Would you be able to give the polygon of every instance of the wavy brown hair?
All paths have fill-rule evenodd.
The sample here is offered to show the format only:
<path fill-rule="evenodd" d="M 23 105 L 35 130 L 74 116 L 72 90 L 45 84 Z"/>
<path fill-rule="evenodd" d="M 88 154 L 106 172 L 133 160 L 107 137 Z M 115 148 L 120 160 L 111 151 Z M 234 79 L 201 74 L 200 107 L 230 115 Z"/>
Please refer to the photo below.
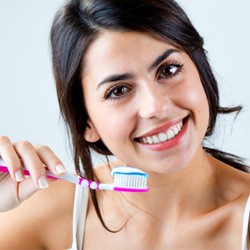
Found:
<path fill-rule="evenodd" d="M 208 128 L 204 140 L 212 135 L 214 130 L 217 118 L 219 114 L 224 114 L 241 111 L 242 106 L 230 107 L 221 107 L 219 103 L 219 94 L 218 85 L 210 66 L 203 45 L 203 39 L 196 30 L 183 10 L 174 0 L 70 0 L 62 7 L 58 11 L 54 19 L 51 31 L 51 39 L 53 67 L 60 109 L 69 131 L 74 152 L 74 161 L 76 170 L 79 175 L 93 180 L 94 176 L 91 159 L 91 148 L 102 154 L 107 155 L 111 154 L 107 147 L 100 141 L 94 143 L 90 143 L 85 140 L 84 135 L 87 125 L 88 114 L 86 110 L 81 82 L 84 72 L 85 63 L 84 58 L 85 53 L 90 44 L 98 37 L 103 30 L 122 31 L 132 31 L 145 33 L 162 40 L 180 49 L 188 54 L 197 68 L 204 89 L 207 97 L 210 112 Z M 203 147 L 207 152 L 215 157 L 231 166 L 243 171 L 247 171 L 247 167 L 239 157 L 211 148 Z M 91 190 L 91 196 L 97 213 L 104 227 L 109 230 L 106 226 L 101 215 L 95 191 Z"/>

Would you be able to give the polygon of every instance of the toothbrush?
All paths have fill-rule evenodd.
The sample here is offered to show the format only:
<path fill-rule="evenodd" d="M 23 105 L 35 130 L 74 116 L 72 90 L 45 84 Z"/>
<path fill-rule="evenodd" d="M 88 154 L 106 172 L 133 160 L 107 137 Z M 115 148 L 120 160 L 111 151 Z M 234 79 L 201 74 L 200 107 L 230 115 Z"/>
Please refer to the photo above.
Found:
<path fill-rule="evenodd" d="M 46 168 L 46 174 L 48 178 L 55 179 L 62 179 L 79 185 L 93 189 L 100 190 L 111 190 L 123 192 L 146 192 L 150 189 L 147 186 L 147 182 L 148 174 L 138 169 L 126 166 L 127 167 L 119 167 L 121 166 L 112 168 L 111 174 L 115 180 L 113 184 L 104 183 L 100 183 L 76 176 L 68 172 L 61 176 L 57 176 L 53 174 Z M 0 158 L 0 172 L 9 173 L 6 163 Z M 23 173 L 27 176 L 31 176 L 28 170 L 24 168 Z"/>

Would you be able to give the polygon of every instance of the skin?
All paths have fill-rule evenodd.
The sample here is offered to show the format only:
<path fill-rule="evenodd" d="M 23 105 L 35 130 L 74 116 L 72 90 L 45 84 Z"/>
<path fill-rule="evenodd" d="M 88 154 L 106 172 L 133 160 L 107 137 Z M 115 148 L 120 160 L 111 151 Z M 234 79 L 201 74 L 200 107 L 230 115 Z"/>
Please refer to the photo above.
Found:
<path fill-rule="evenodd" d="M 131 33 L 106 32 L 91 45 L 86 55 L 86 76 L 83 82 L 86 104 L 93 130 L 92 134 L 97 133 L 96 138 L 100 137 L 113 153 L 120 159 L 133 166 L 149 172 L 156 172 L 162 174 L 176 172 L 185 168 L 195 158 L 201 158 L 203 153 L 200 149 L 208 123 L 208 103 L 196 69 L 187 54 L 178 50 L 162 61 L 153 69 L 148 72 L 148 69 L 158 57 L 168 50 L 176 48 L 146 35 Z M 173 147 L 168 150 L 155 151 L 133 140 L 140 137 L 156 128 L 181 120 L 189 115 L 188 131 L 185 135 L 185 140 L 177 147 Z M 165 76 L 161 71 L 165 63 L 184 64 L 180 72 L 171 78 Z M 108 89 L 121 85 L 127 93 L 119 98 L 103 100 Z M 116 74 L 129 74 L 134 75 L 134 79 L 129 79 L 125 81 L 108 82 L 98 87 L 99 83 L 109 76 Z M 109 126 L 104 123 L 108 116 Z"/>
<path fill-rule="evenodd" d="M 112 230 L 121 230 L 113 235 L 102 227 L 91 202 L 89 204 L 84 240 L 84 249 L 123 249 L 239 249 L 241 242 L 242 223 L 244 208 L 250 189 L 249 175 L 224 164 L 205 153 L 202 148 L 202 142 L 207 128 L 209 115 L 207 100 L 196 69 L 190 58 L 183 52 L 164 42 L 147 35 L 130 32 L 125 33 L 105 31 L 89 46 L 85 59 L 84 77 L 82 81 L 83 91 L 89 116 L 89 126 L 85 134 L 87 141 L 94 142 L 100 138 L 117 157 L 127 164 L 139 168 L 149 173 L 149 192 L 141 194 L 137 193 L 97 192 L 99 204 L 107 226 Z M 4 242 L 6 249 L 15 247 L 56 249 L 70 248 L 72 237 L 72 217 L 74 193 L 74 185 L 57 180 L 46 189 L 38 192 L 14 210 L 0 214 L 1 225 L 0 230 L 0 243 Z M 12 159 L 17 159 L 16 151 L 27 162 L 36 162 L 37 169 L 28 164 L 33 173 L 34 186 L 37 191 L 37 180 L 41 175 L 41 162 L 48 164 L 52 172 L 61 162 L 47 147 L 32 147 L 33 151 L 28 154 L 27 143 L 20 148 L 20 143 L 13 144 L 5 138 L 0 138 L 0 155 L 10 164 Z M 160 131 L 184 119 L 185 118 L 182 136 L 177 142 L 174 138 L 170 144 L 150 145 L 139 142 L 137 138 Z M 100 181 L 106 182 L 110 177 L 110 171 L 106 165 L 95 170 Z M 126 74 L 127 79 L 99 84 L 113 74 Z M 167 58 L 154 65 L 155 60 L 166 51 L 173 51 Z M 20 237 L 20 227 L 23 233 Z M 11 172 L 17 170 L 12 167 Z M 33 233 L 37 237 L 30 237 Z"/>
<path fill-rule="evenodd" d="M 171 45 L 147 35 L 130 32 L 125 33 L 106 31 L 90 46 L 85 58 L 86 62 L 85 77 L 82 82 L 89 118 L 90 129 L 86 133 L 86 139 L 94 141 L 101 138 L 113 153 L 129 165 L 140 168 L 150 174 L 149 184 L 150 192 L 146 194 L 124 194 L 120 196 L 122 206 L 107 215 L 107 221 L 111 221 L 111 228 L 120 229 L 123 224 L 117 222 L 117 218 L 124 218 L 123 223 L 127 222 L 124 230 L 113 236 L 104 231 L 99 227 L 92 227 L 93 221 L 88 217 L 91 222 L 87 224 L 99 236 L 106 234 L 105 243 L 101 242 L 102 246 L 107 242 L 107 249 L 117 238 L 117 244 L 124 239 L 130 239 L 125 248 L 131 243 L 130 248 L 163 249 L 167 246 L 171 249 L 190 247 L 196 246 L 204 249 L 204 245 L 208 247 L 218 246 L 222 249 L 238 248 L 240 246 L 243 205 L 249 192 L 249 176 L 233 169 L 207 155 L 202 148 L 202 143 L 208 124 L 209 113 L 207 100 L 197 71 L 193 63 L 185 52 L 178 50 L 171 54 L 152 68 L 156 59 L 167 50 L 176 49 Z M 140 143 L 135 139 L 164 126 L 164 124 L 174 123 L 188 116 L 188 124 L 183 140 L 178 144 L 166 149 L 157 150 L 153 147 Z M 163 65 L 176 64 L 183 65 L 181 71 L 177 74 L 168 75 Z M 104 211 L 111 211 L 107 200 L 113 201 L 115 198 L 100 197 Z M 93 247 L 95 243 L 87 229 L 85 241 L 87 249 Z M 228 183 L 235 183 L 237 176 L 241 176 L 243 183 L 239 182 L 236 189 L 228 189 Z M 130 75 L 124 80 L 110 81 L 110 75 Z M 136 231 L 139 238 L 132 237 Z M 100 228 L 100 235 L 96 232 L 96 228 Z M 110 123 L 106 127 L 107 118 Z M 227 180 L 221 181 L 221 176 Z M 233 240 L 224 240 L 228 237 Z M 211 237 L 211 231 L 215 236 Z"/>

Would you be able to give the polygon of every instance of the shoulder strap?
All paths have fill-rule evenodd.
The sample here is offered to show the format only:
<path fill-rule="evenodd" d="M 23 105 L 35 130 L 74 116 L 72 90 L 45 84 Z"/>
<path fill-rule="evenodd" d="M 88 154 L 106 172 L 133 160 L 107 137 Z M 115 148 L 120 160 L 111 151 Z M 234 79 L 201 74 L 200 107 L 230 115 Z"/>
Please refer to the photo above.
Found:
<path fill-rule="evenodd" d="M 250 207 L 250 196 L 249 196 L 246 204 L 243 218 L 243 222 L 242 237 L 242 250 L 248 250 L 248 231 L 249 223 Z"/>
<path fill-rule="evenodd" d="M 83 248 L 83 242 L 85 225 L 88 202 L 88 199 L 89 189 L 85 187 L 79 186 L 81 185 L 76 185 L 73 216 L 73 237 L 71 250 L 79 250 Z"/>

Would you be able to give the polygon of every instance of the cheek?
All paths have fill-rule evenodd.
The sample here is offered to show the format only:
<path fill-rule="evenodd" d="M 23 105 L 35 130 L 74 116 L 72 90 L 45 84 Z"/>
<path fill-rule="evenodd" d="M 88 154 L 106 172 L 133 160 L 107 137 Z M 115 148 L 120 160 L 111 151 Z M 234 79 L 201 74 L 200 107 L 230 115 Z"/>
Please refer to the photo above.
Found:
<path fill-rule="evenodd" d="M 179 105 L 184 108 L 190 111 L 193 117 L 194 117 L 195 123 L 202 123 L 202 127 L 203 125 L 206 130 L 208 124 L 209 118 L 209 108 L 207 98 L 204 90 L 202 85 L 200 81 L 195 81 L 188 84 L 186 84 L 186 88 L 183 87 L 179 92 Z"/>
<path fill-rule="evenodd" d="M 206 111 L 207 111 L 208 107 L 208 104 L 206 96 L 202 86 L 201 83 L 197 83 L 199 84 L 194 84 L 187 92 L 187 100 L 190 104 L 198 109 L 200 109 Z"/>
<path fill-rule="evenodd" d="M 132 121 L 130 115 L 127 110 L 120 107 L 115 103 L 106 103 L 101 99 L 102 97 L 94 95 L 95 91 L 89 86 L 85 86 L 84 92 L 85 94 L 85 102 L 86 106 L 90 119 L 94 125 L 97 132 L 110 151 L 120 142 L 124 142 L 131 132 Z"/>
<path fill-rule="evenodd" d="M 129 117 L 130 117 L 126 110 L 116 112 L 115 109 L 107 108 L 100 107 L 99 109 L 97 105 L 97 109 L 92 109 L 92 113 L 90 114 L 93 114 L 91 118 L 102 140 L 109 148 L 112 152 L 113 145 L 119 143 L 123 142 L 123 143 L 128 139 L 131 132 L 131 129 L 132 123 Z"/>

